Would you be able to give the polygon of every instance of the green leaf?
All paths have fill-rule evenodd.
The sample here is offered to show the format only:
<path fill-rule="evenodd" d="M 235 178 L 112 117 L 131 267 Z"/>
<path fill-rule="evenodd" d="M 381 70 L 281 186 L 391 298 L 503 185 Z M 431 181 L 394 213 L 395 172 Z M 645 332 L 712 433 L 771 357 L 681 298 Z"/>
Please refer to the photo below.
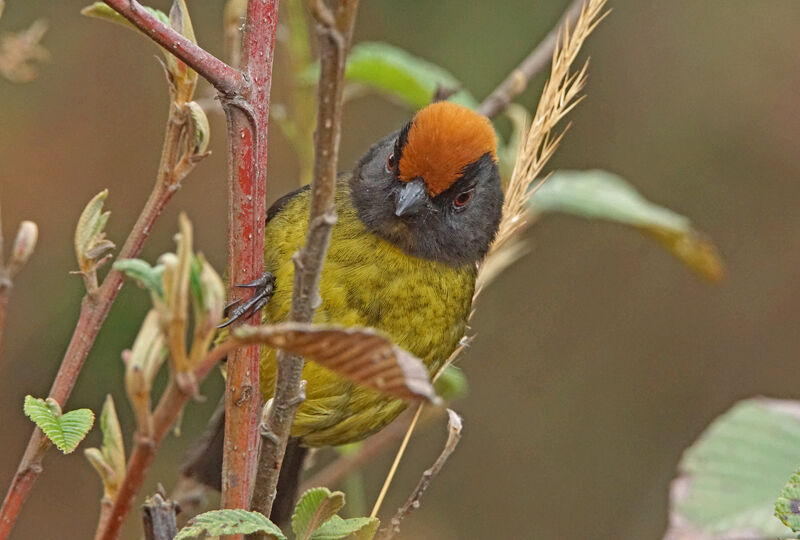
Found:
<path fill-rule="evenodd" d="M 447 402 L 451 402 L 462 397 L 466 396 L 469 386 L 467 378 L 463 371 L 459 368 L 451 364 L 446 367 L 434 381 L 434 388 L 436 392 L 440 397 Z"/>
<path fill-rule="evenodd" d="M 775 516 L 779 518 L 783 523 L 791 528 L 796 533 L 800 532 L 800 470 L 794 472 L 787 483 L 784 487 L 775 503 Z"/>
<path fill-rule="evenodd" d="M 263 532 L 275 540 L 286 540 L 285 536 L 276 525 L 263 515 L 259 513 L 237 509 L 225 509 L 212 511 L 201 514 L 191 519 L 178 533 L 174 540 L 180 540 L 238 534 L 248 534 L 258 532 Z"/>
<path fill-rule="evenodd" d="M 773 515 L 776 497 L 800 461 L 800 402 L 756 398 L 740 402 L 716 420 L 685 453 L 679 465 L 679 477 L 673 483 L 670 496 L 671 508 L 671 538 L 709 536 L 716 538 L 787 537 L 791 532 Z"/>
<path fill-rule="evenodd" d="M 94 421 L 94 413 L 88 409 L 79 409 L 63 414 L 60 407 L 56 401 L 50 398 L 46 400 L 40 399 L 27 395 L 24 401 L 24 412 L 44 433 L 53 444 L 65 454 L 71 453 L 85 437 L 91 429 Z"/>
<path fill-rule="evenodd" d="M 88 448 L 84 452 L 91 465 L 95 468 L 101 478 L 104 488 L 104 496 L 113 502 L 116 498 L 117 491 L 126 471 L 126 465 L 125 452 L 122 434 L 112 396 L 108 394 L 100 416 L 100 426 L 103 436 L 102 448 Z"/>
<path fill-rule="evenodd" d="M 139 32 L 139 29 L 137 28 L 113 9 L 103 2 L 96 2 L 84 8 L 79 12 L 85 16 L 104 20 L 121 25 Z M 169 18 L 166 14 L 159 10 L 144 6 L 147 11 L 165 25 L 170 26 Z"/>
<path fill-rule="evenodd" d="M 160 298 L 164 297 L 162 278 L 164 270 L 164 265 L 151 266 L 149 263 L 140 259 L 124 259 L 118 261 L 113 264 L 113 268 L 122 272 L 128 277 L 134 279 L 141 286 L 153 293 Z"/>
<path fill-rule="evenodd" d="M 668 209 L 649 202 L 621 177 L 602 170 L 574 171 L 555 171 L 540 187 L 532 193 L 529 203 L 533 211 L 538 213 L 561 212 L 586 218 L 606 220 L 631 226 L 660 242 L 686 265 L 700 275 L 710 280 L 719 280 L 724 272 L 721 260 L 713 244 L 700 233 L 692 228 L 689 219 Z"/>
<path fill-rule="evenodd" d="M 324 524 L 311 535 L 310 540 L 336 540 L 346 538 L 354 540 L 371 540 L 375 535 L 380 523 L 377 518 L 362 517 L 343 519 L 338 516 L 334 516 Z"/>
<path fill-rule="evenodd" d="M 291 522 L 293 530 L 299 540 L 308 540 L 314 531 L 336 514 L 345 504 L 345 496 L 341 491 L 332 492 L 326 487 L 316 487 L 308 490 L 302 495 L 295 508 Z"/>
<path fill-rule="evenodd" d="M 108 195 L 107 189 L 100 192 L 89 201 L 82 212 L 77 224 L 74 237 L 75 249 L 80 271 L 85 274 L 96 271 L 97 267 L 103 262 L 107 252 L 115 247 L 112 241 L 105 238 L 104 228 L 110 216 L 110 211 L 103 212 L 104 202 Z"/>
<path fill-rule="evenodd" d="M 358 84 L 394 98 L 413 109 L 419 109 L 430 103 L 438 87 L 460 90 L 449 99 L 474 109 L 479 105 L 474 97 L 465 90 L 461 89 L 461 84 L 455 77 L 446 70 L 428 61 L 415 56 L 395 46 L 382 42 L 362 42 L 353 46 L 348 57 L 345 76 L 348 82 Z M 315 83 L 318 77 L 319 70 L 318 63 L 310 70 L 305 78 L 309 84 Z"/>

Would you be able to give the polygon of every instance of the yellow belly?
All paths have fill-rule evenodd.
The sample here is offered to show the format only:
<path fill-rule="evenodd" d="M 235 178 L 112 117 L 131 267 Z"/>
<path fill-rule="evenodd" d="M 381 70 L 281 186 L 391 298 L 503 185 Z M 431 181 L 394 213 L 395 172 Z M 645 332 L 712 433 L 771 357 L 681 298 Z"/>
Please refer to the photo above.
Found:
<path fill-rule="evenodd" d="M 435 372 L 453 351 L 464 334 L 474 286 L 475 270 L 472 266 L 456 268 L 436 262 L 410 256 L 368 231 L 359 220 L 352 206 L 346 181 L 341 180 L 338 187 L 337 200 L 338 221 L 333 229 L 330 247 L 321 277 L 320 290 L 323 301 L 314 322 L 374 327 L 390 337 L 395 343 L 423 360 L 431 373 Z M 299 408 L 291 434 L 309 446 L 339 445 L 360 440 L 379 430 L 396 417 L 406 407 L 403 401 L 385 397 L 375 391 L 354 385 L 323 367 L 307 362 L 302 375 L 307 382 L 306 400 Z M 265 268 L 276 277 L 276 291 L 264 311 L 264 323 L 286 321 L 290 307 L 294 268 L 291 257 L 304 242 L 307 229 L 309 194 L 307 190 L 294 197 L 268 224 L 266 229 Z M 261 389 L 266 400 L 274 391 L 275 366 L 275 350 L 264 349 L 261 362 Z"/>

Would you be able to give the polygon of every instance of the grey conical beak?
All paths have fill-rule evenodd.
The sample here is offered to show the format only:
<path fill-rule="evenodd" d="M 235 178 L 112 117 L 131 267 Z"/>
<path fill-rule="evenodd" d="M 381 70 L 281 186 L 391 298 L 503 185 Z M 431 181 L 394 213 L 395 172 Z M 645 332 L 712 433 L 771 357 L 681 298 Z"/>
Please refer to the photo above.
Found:
<path fill-rule="evenodd" d="M 420 177 L 404 184 L 397 193 L 395 211 L 395 215 L 399 217 L 413 215 L 419 212 L 426 204 L 429 198 L 424 181 Z"/>

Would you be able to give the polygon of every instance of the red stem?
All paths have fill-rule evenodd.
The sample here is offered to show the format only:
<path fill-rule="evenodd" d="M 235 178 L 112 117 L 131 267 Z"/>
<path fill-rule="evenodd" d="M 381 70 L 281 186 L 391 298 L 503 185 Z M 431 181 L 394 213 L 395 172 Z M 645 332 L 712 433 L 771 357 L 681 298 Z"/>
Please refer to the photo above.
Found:
<path fill-rule="evenodd" d="M 228 95 L 236 94 L 244 84 L 242 73 L 230 66 L 157 19 L 135 0 L 105 0 L 103 1 L 160 45 L 190 66 L 222 93 Z"/>
<path fill-rule="evenodd" d="M 225 101 L 228 123 L 229 157 L 229 255 L 230 297 L 236 295 L 235 284 L 249 282 L 263 274 L 264 232 L 266 209 L 267 131 L 274 46 L 277 23 L 278 0 L 249 0 L 242 47 L 243 70 L 250 82 L 240 98 Z M 226 386 L 226 415 L 222 481 L 222 508 L 248 508 L 258 451 L 260 412 L 259 368 L 260 347 L 253 346 L 235 350 L 228 358 Z M 260 317 L 256 315 L 251 322 L 258 324 Z"/>
<path fill-rule="evenodd" d="M 162 396 L 153 414 L 153 435 L 149 437 L 136 433 L 134 449 L 129 459 L 125 477 L 118 491 L 116 499 L 102 530 L 95 537 L 101 540 L 117 540 L 126 517 L 129 513 L 163 439 L 169 431 L 188 401 L 192 396 L 184 391 L 176 382 L 172 381 Z M 227 348 L 218 348 L 210 352 L 203 363 L 194 373 L 199 385 L 205 378 L 211 369 L 223 356 Z"/>

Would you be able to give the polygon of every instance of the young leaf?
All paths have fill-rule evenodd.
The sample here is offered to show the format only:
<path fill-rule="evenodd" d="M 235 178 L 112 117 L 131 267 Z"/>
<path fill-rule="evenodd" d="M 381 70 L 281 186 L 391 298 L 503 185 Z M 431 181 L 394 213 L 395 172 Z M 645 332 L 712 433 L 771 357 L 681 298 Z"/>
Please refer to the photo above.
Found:
<path fill-rule="evenodd" d="M 71 453 L 85 437 L 92 427 L 94 420 L 94 413 L 88 409 L 79 409 L 63 414 L 60 407 L 56 401 L 52 399 L 43 400 L 27 395 L 24 401 L 24 412 L 44 433 L 55 446 L 65 454 Z"/>
<path fill-rule="evenodd" d="M 140 259 L 125 259 L 117 261 L 113 264 L 113 268 L 122 272 L 128 277 L 135 280 L 139 285 L 148 290 L 160 298 L 164 296 L 162 281 L 162 277 L 164 270 L 163 265 L 151 266 L 147 262 Z"/>
<path fill-rule="evenodd" d="M 467 377 L 461 369 L 451 364 L 445 367 L 435 380 L 434 385 L 436 392 L 444 401 L 451 402 L 467 395 L 469 385 Z"/>
<path fill-rule="evenodd" d="M 225 509 L 212 511 L 201 514 L 191 519 L 178 533 L 174 540 L 181 540 L 238 534 L 248 534 L 262 531 L 274 540 L 286 540 L 285 536 L 276 525 L 263 515 L 259 513 L 237 509 Z"/>
<path fill-rule="evenodd" d="M 316 487 L 308 490 L 302 495 L 295 508 L 291 521 L 292 529 L 299 540 L 307 540 L 312 537 L 312 533 L 336 514 L 345 504 L 345 496 L 341 491 L 332 492 L 326 487 Z"/>
<path fill-rule="evenodd" d="M 779 518 L 783 523 L 789 527 L 796 533 L 800 532 L 800 471 L 795 471 L 791 476 L 781 492 L 775 504 L 775 516 Z"/>
<path fill-rule="evenodd" d="M 561 212 L 592 219 L 600 219 L 630 225 L 659 241 L 686 265 L 700 275 L 710 280 L 719 280 L 724 274 L 722 263 L 712 243 L 691 227 L 689 219 L 670 210 L 647 201 L 629 184 L 617 175 L 601 170 L 583 171 L 556 171 L 537 189 L 532 192 L 529 202 L 533 212 Z"/>
<path fill-rule="evenodd" d="M 121 431 L 112 396 L 108 394 L 100 416 L 100 425 L 103 436 L 102 449 L 90 448 L 84 451 L 87 458 L 101 477 L 104 488 L 104 496 L 111 501 L 115 500 L 118 487 L 125 475 L 126 465 L 124 445 Z"/>
<path fill-rule="evenodd" d="M 353 46 L 347 60 L 345 77 L 348 82 L 364 86 L 399 100 L 411 109 L 419 109 L 429 104 L 438 88 L 459 90 L 449 99 L 474 109 L 479 105 L 470 93 L 462 89 L 459 81 L 446 70 L 428 61 L 415 56 L 395 46 L 382 42 L 362 42 Z M 319 66 L 315 65 L 304 77 L 311 84 L 317 82 Z"/>
<path fill-rule="evenodd" d="M 329 369 L 357 384 L 375 389 L 386 395 L 409 400 L 425 400 L 437 404 L 442 400 L 436 394 L 425 367 L 421 360 L 395 345 L 387 338 L 368 328 L 330 326 L 296 323 L 283 323 L 269 326 L 242 326 L 233 331 L 233 339 L 248 343 L 262 343 L 300 355 Z"/>
<path fill-rule="evenodd" d="M 775 499 L 800 460 L 800 402 L 756 398 L 740 402 L 716 420 L 685 453 L 679 465 L 680 476 L 673 482 L 670 492 L 670 530 L 665 538 L 736 538 L 787 537 L 791 533 L 774 515 Z"/>
<path fill-rule="evenodd" d="M 362 517 L 343 519 L 338 516 L 334 516 L 324 524 L 311 535 L 310 540 L 337 540 L 346 538 L 350 540 L 371 540 L 375 535 L 380 524 L 378 518 Z"/>
<path fill-rule="evenodd" d="M 108 194 L 108 190 L 103 190 L 90 200 L 79 217 L 74 236 L 75 249 L 80 271 L 96 289 L 96 270 L 111 256 L 106 253 L 115 247 L 114 243 L 105 238 L 104 228 L 110 215 L 109 211 L 103 212 L 104 202 Z"/>
<path fill-rule="evenodd" d="M 84 8 L 79 12 L 85 16 L 100 19 L 119 24 L 133 30 L 139 31 L 136 27 L 109 6 L 103 2 L 96 2 Z M 169 26 L 169 17 L 164 13 L 156 9 L 144 6 L 147 11 L 165 25 Z"/>

